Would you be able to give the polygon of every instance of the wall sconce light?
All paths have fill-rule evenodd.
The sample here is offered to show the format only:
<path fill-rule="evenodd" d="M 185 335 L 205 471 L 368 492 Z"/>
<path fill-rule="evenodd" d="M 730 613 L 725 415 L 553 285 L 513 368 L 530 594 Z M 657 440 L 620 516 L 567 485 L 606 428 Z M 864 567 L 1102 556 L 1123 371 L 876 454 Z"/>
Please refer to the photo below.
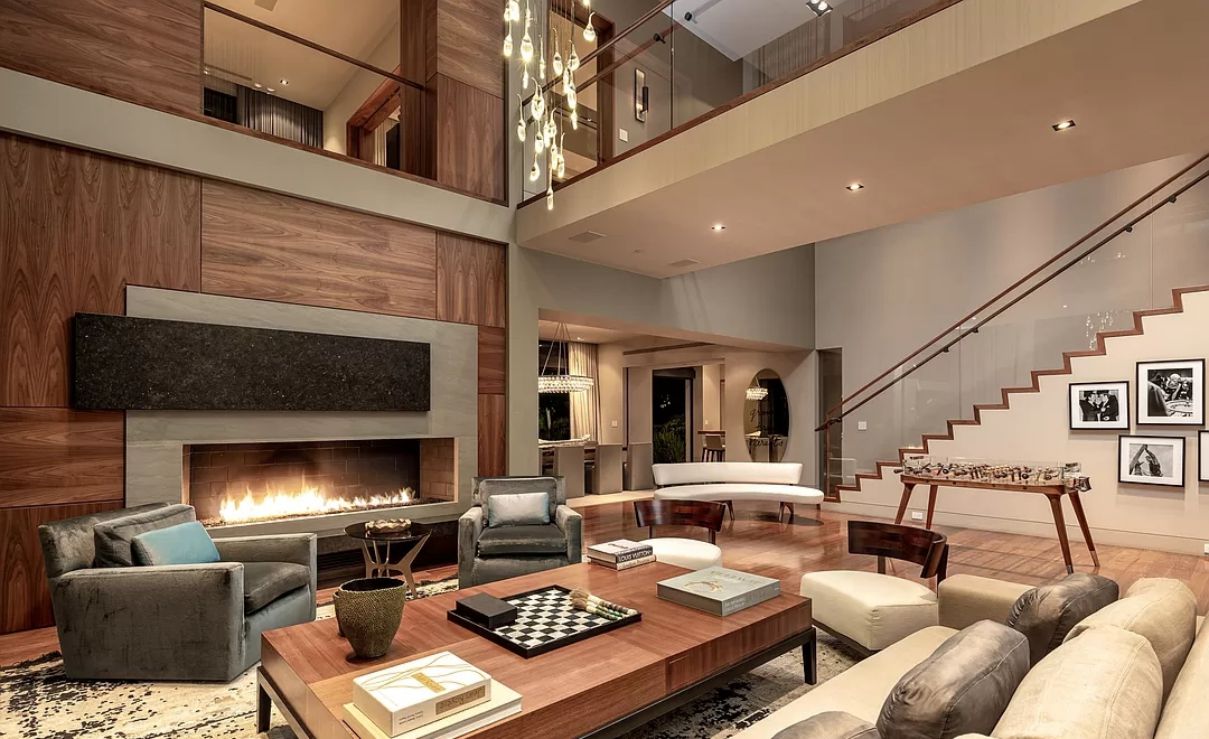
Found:
<path fill-rule="evenodd" d="M 649 88 L 645 83 L 645 72 L 641 69 L 635 69 L 634 84 L 634 95 L 635 117 L 636 121 L 645 122 L 647 119 L 647 113 L 649 109 Z"/>

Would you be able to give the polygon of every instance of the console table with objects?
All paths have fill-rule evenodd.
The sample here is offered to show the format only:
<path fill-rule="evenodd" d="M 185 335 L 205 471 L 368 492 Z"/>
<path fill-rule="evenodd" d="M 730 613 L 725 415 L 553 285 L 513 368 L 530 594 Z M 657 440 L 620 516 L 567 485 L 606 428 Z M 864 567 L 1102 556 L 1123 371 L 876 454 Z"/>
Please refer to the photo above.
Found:
<path fill-rule="evenodd" d="M 657 598 L 657 582 L 688 572 L 678 567 L 656 563 L 618 572 L 585 562 L 409 602 L 391 648 L 383 658 L 367 662 L 349 661 L 350 645 L 337 635 L 337 624 L 332 618 L 263 634 L 258 726 L 267 729 L 269 702 L 275 704 L 297 735 L 314 739 L 355 736 L 343 721 L 343 705 L 351 701 L 355 677 L 447 649 L 522 695 L 522 710 L 475 732 L 476 739 L 527 737 L 618 737 L 791 650 L 802 649 L 805 681 L 815 683 L 815 638 L 809 599 L 787 593 L 723 618 Z M 505 597 L 553 585 L 584 590 L 642 613 L 641 621 L 527 659 L 449 620 L 447 614 L 458 600 L 480 592 Z"/>
<path fill-rule="evenodd" d="M 895 524 L 901 524 L 916 485 L 926 485 L 929 489 L 925 527 L 931 529 L 938 491 L 940 486 L 1019 493 L 1032 493 L 1046 496 L 1050 506 L 1067 572 L 1073 573 L 1074 569 L 1061 501 L 1063 497 L 1068 497 L 1095 567 L 1100 565 L 1094 543 L 1081 502 L 1080 493 L 1091 489 L 1090 480 L 1085 476 L 1073 474 L 1077 469 L 1077 465 L 1066 465 L 1064 470 L 1021 465 L 996 465 L 967 462 L 960 463 L 961 470 L 954 470 L 952 466 L 920 460 L 907 460 L 914 463 L 898 470 L 903 488 L 895 520 Z"/>

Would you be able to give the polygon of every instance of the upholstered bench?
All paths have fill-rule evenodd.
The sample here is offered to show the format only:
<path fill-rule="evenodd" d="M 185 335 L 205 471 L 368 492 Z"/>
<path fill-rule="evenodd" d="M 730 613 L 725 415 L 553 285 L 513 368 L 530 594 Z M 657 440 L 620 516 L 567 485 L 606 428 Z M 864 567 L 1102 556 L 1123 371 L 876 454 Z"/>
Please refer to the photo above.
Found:
<path fill-rule="evenodd" d="M 704 462 L 692 463 L 654 464 L 653 472 L 656 485 L 660 488 L 655 493 L 655 499 L 701 500 L 726 503 L 734 518 L 733 500 L 753 500 L 779 503 L 781 513 L 788 511 L 789 520 L 793 520 L 795 504 L 821 505 L 824 497 L 822 491 L 800 485 L 802 465 L 797 463 L 739 462 Z"/>

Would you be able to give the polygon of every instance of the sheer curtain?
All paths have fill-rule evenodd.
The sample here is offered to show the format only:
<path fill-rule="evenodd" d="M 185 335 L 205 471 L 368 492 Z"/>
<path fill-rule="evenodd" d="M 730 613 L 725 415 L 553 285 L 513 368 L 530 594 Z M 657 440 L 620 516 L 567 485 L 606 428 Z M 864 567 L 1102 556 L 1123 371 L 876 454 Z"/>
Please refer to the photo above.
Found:
<path fill-rule="evenodd" d="M 593 344 L 574 342 L 568 342 L 568 370 L 570 374 L 590 377 L 593 381 L 591 389 L 586 392 L 570 393 L 571 437 L 576 439 L 586 437 L 595 441 L 598 437 L 599 397 L 598 378 L 597 346 Z"/>

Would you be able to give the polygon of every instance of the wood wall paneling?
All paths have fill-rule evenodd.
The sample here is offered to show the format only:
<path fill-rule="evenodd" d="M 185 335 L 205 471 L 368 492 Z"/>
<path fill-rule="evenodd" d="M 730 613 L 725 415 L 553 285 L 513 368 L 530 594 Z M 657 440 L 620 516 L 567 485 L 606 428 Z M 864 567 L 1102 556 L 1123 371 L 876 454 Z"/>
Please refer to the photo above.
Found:
<path fill-rule="evenodd" d="M 436 46 L 436 71 L 498 98 L 503 97 L 505 62 L 500 53 L 505 29 L 495 0 L 439 0 L 436 11 L 437 21 Z M 540 25 L 543 21 L 535 16 L 534 21 Z"/>
<path fill-rule="evenodd" d="M 436 174 L 438 183 L 501 202 L 505 197 L 503 104 L 501 98 L 439 73 L 434 79 L 436 88 Z"/>
<path fill-rule="evenodd" d="M 433 230 L 269 192 L 206 180 L 202 196 L 202 291 L 210 293 L 299 304 L 425 318 L 436 318 L 436 244 Z"/>
<path fill-rule="evenodd" d="M 0 508 L 0 591 L 4 596 L 0 601 L 0 634 L 51 625 L 53 621 L 48 588 L 37 530 L 40 524 L 116 508 L 122 504 L 115 502 L 62 505 L 12 508 Z"/>
<path fill-rule="evenodd" d="M 506 390 L 506 329 L 480 326 L 478 330 L 478 392 L 485 394 L 504 394 Z"/>
<path fill-rule="evenodd" d="M 124 493 L 124 414 L 120 412 L 84 412 L 61 408 L 0 408 L 0 508 L 56 504 L 122 500 Z"/>
<path fill-rule="evenodd" d="M 200 287 L 200 180 L 195 177 L 7 134 L 0 134 L 0 287 L 0 406 L 68 406 L 68 320 L 77 312 L 123 313 L 124 288 L 127 283 L 195 291 Z"/>
<path fill-rule="evenodd" d="M 507 465 L 506 448 L 506 396 L 497 394 L 480 394 L 478 400 L 478 475 L 483 476 L 506 474 Z"/>
<path fill-rule="evenodd" d="M 505 325 L 507 268 L 505 247 L 495 244 L 439 232 L 437 236 L 437 284 L 438 296 L 437 319 L 501 328 Z"/>
<path fill-rule="evenodd" d="M 195 115 L 201 112 L 202 17 L 199 0 L 5 0 L 0 3 L 0 65 L 13 69 L 168 112 Z"/>

